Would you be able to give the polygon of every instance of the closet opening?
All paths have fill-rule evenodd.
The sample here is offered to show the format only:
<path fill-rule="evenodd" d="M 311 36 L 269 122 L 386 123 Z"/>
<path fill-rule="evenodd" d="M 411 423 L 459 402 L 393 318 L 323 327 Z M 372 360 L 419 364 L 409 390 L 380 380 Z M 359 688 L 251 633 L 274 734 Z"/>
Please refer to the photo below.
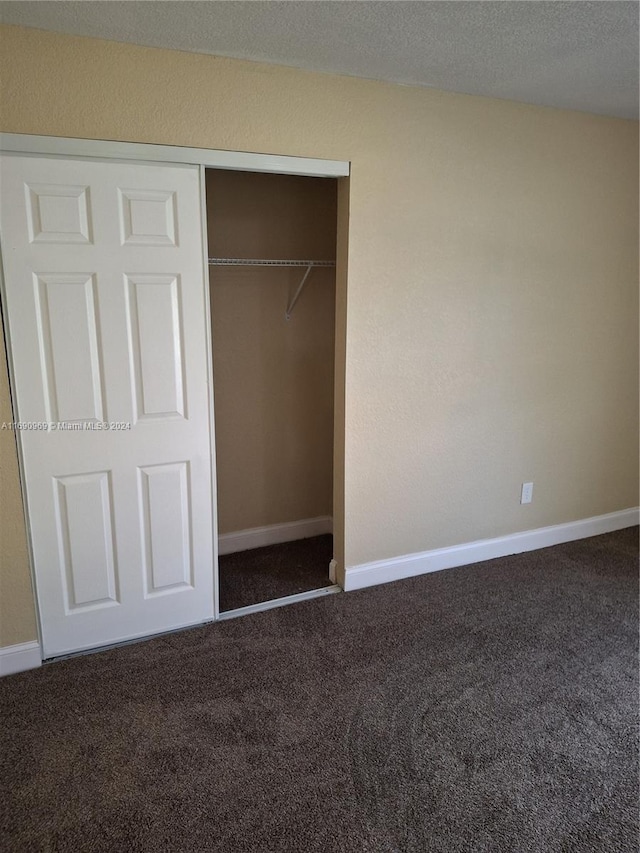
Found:
<path fill-rule="evenodd" d="M 267 602 L 305 598 L 338 590 L 330 578 L 330 564 L 334 555 L 333 539 L 334 403 L 336 325 L 336 245 L 338 225 L 338 179 L 215 169 L 206 169 L 206 192 L 213 376 L 218 536 L 218 608 L 222 618 L 245 608 L 259 609 Z"/>

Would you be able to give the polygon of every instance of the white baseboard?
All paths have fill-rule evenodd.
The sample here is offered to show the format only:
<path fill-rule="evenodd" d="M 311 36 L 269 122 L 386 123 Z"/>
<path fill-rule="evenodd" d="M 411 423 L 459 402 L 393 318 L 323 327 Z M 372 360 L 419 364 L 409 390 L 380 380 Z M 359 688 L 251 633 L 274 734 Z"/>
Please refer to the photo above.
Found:
<path fill-rule="evenodd" d="M 409 577 L 524 552 L 606 533 L 636 525 L 640 522 L 640 508 L 636 507 L 586 519 L 458 545 L 347 567 L 345 574 L 345 591 L 352 591 Z"/>
<path fill-rule="evenodd" d="M 0 648 L 0 677 L 13 674 L 40 667 L 42 662 L 40 645 L 37 641 L 33 641 Z"/>
<path fill-rule="evenodd" d="M 329 515 L 315 518 L 254 528 L 223 534 L 218 537 L 218 554 L 222 555 L 316 536 L 332 532 L 332 519 Z"/>

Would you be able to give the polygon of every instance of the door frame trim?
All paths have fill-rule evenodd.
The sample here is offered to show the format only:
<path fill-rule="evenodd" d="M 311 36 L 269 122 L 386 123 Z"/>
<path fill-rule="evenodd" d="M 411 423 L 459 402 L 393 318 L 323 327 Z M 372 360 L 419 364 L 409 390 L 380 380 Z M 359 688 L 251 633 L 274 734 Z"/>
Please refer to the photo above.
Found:
<path fill-rule="evenodd" d="M 205 286 L 204 300 L 205 304 L 205 330 L 207 350 L 207 373 L 210 433 L 211 475 L 212 540 L 213 604 L 213 621 L 217 621 L 219 617 L 219 557 L 218 534 L 217 489 L 217 467 L 215 422 L 214 384 L 213 361 L 213 338 L 211 310 L 211 291 L 208 262 L 208 220 L 206 190 L 206 167 L 200 163 L 199 170 L 200 200 L 201 215 L 203 279 Z"/>
<path fill-rule="evenodd" d="M 213 621 L 224 619 L 219 610 L 218 548 L 217 533 L 217 475 L 215 457 L 215 434 L 210 307 L 210 289 L 208 285 L 206 199 L 205 172 L 207 168 L 315 177 L 346 178 L 350 177 L 350 161 L 344 161 L 262 153 L 172 146 L 160 144 L 9 133 L 0 133 L 0 153 L 9 154 L 59 157 L 65 159 L 79 159 L 133 161 L 149 164 L 156 163 L 199 166 L 200 175 L 203 240 L 203 262 L 205 269 L 206 322 L 209 353 L 207 368 L 208 375 L 212 466 L 212 490 L 213 580 L 214 584 Z M 18 469 L 26 531 L 27 547 L 38 643 L 42 655 L 42 639 L 38 593 L 35 577 L 30 521 L 27 505 L 21 442 L 17 440 Z M 10 400 L 14 419 L 18 419 L 15 395 L 15 380 L 9 329 L 0 304 L 0 323 L 3 327 L 7 358 Z M 0 303 L 5 303 L 4 271 L 0 244 Z M 264 610 L 279 604 L 267 602 Z M 327 594 L 325 589 L 318 594 Z"/>

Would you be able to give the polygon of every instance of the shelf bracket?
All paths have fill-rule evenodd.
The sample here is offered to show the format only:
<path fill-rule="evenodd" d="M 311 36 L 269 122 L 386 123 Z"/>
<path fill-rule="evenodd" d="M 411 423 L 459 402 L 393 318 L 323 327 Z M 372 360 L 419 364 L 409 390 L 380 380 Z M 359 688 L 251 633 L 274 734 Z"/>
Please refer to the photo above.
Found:
<path fill-rule="evenodd" d="M 307 268 L 301 281 L 298 287 L 288 305 L 285 314 L 286 320 L 290 320 L 292 311 L 302 292 L 314 265 L 310 264 Z"/>

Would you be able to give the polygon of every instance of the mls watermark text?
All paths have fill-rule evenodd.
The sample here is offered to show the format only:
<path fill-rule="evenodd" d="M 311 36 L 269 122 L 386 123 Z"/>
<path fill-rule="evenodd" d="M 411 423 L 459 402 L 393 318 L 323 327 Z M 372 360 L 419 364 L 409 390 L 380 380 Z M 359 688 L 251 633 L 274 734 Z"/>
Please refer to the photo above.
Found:
<path fill-rule="evenodd" d="M 131 423 L 123 421 L 29 421 L 18 421 L 14 422 L 0 422 L 0 430 L 5 430 L 29 432 L 53 432 L 72 431 L 76 432 L 91 431 L 123 431 L 131 429 Z"/>

